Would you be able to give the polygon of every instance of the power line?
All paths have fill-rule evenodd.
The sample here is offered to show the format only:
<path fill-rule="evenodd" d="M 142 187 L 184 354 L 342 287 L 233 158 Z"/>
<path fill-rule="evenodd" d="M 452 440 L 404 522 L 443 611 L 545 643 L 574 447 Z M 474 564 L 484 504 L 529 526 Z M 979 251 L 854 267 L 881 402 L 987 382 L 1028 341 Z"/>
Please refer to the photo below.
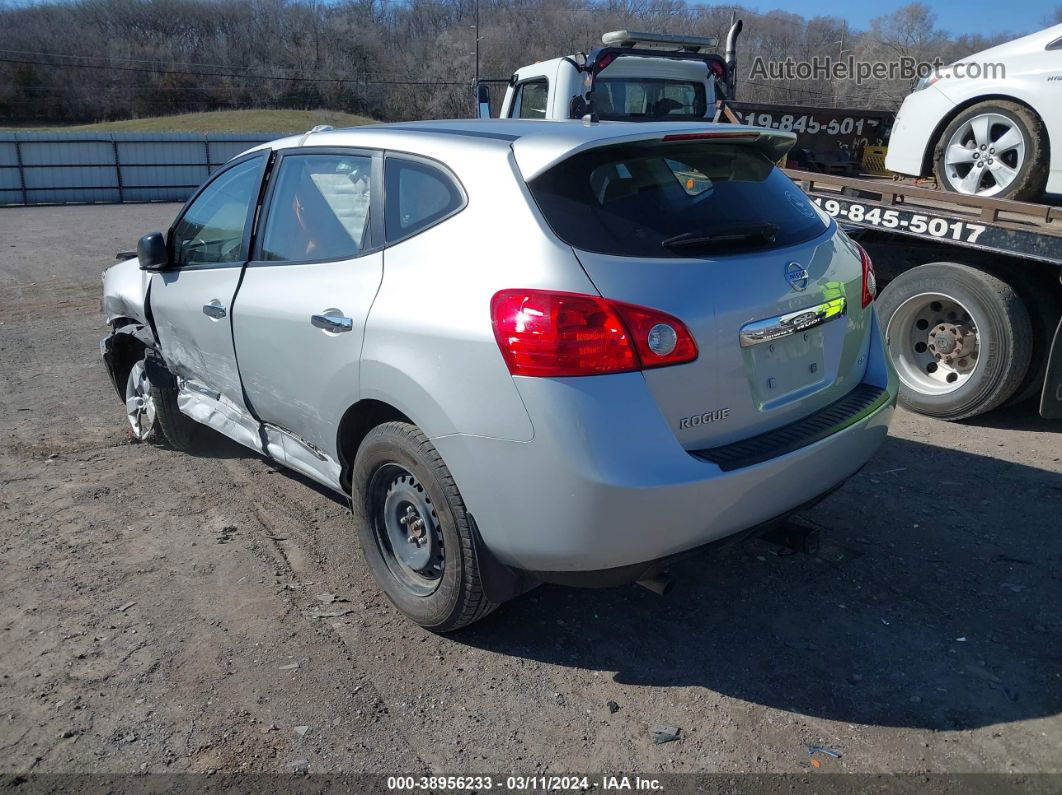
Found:
<path fill-rule="evenodd" d="M 19 50 L 0 48 L 0 53 L 4 53 L 46 57 L 51 58 L 69 58 L 83 60 L 102 60 L 108 62 L 104 64 L 54 64 L 55 66 L 72 67 L 80 66 L 102 68 L 120 68 L 113 66 L 112 62 L 116 61 L 129 63 L 152 64 L 159 66 L 163 72 L 171 72 L 170 66 L 189 66 L 199 68 L 211 68 L 233 70 L 248 70 L 256 67 L 250 66 L 198 63 L 192 62 L 167 61 L 156 59 L 139 59 L 108 56 L 75 55 L 43 51 Z M 364 75 L 398 77 L 392 72 L 358 70 L 357 75 Z M 297 67 L 272 67 L 281 71 L 296 71 Z M 241 75 L 233 74 L 232 77 L 255 77 L 255 75 Z M 198 70 L 195 74 L 208 74 Z"/>
<path fill-rule="evenodd" d="M 303 82 L 366 85 L 410 85 L 439 86 L 443 85 L 468 86 L 469 81 L 453 81 L 439 80 L 429 81 L 407 80 L 367 80 L 359 78 L 320 78 L 296 76 L 279 76 L 256 74 L 238 74 L 218 72 L 189 71 L 168 69 L 162 70 L 123 66 L 95 64 L 62 64 L 24 59 L 0 58 L 0 63 L 7 63 L 39 66 L 63 69 L 91 69 L 111 71 L 123 71 L 152 74 L 162 76 L 177 75 L 199 77 L 217 77 L 247 80 L 275 80 L 291 82 Z"/>

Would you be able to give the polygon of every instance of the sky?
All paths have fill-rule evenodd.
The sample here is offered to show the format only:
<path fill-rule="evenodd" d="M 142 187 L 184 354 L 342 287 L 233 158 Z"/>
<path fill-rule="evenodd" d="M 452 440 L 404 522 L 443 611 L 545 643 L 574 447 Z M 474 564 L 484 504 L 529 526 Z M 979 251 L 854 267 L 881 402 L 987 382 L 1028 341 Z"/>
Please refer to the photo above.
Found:
<path fill-rule="evenodd" d="M 955 34 L 980 33 L 987 35 L 1008 31 L 1019 33 L 1030 33 L 1044 28 L 1043 19 L 1052 13 L 1056 5 L 1062 5 L 1062 0 L 1008 0 L 1004 3 L 994 0 L 932 0 L 927 3 L 937 15 L 937 27 Z M 912 0 L 877 0 L 865 3 L 836 3 L 825 0 L 778 0 L 773 4 L 768 1 L 761 4 L 747 4 L 762 13 L 777 8 L 809 18 L 822 15 L 838 16 L 847 19 L 853 27 L 863 30 L 868 28 L 871 19 L 892 12 L 905 5 Z"/>

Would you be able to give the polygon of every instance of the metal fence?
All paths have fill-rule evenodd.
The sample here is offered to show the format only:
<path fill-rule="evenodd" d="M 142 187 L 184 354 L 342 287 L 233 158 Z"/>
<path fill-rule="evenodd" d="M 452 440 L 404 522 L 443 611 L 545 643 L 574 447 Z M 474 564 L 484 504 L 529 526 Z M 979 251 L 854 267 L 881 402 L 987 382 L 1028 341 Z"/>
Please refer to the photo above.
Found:
<path fill-rule="evenodd" d="M 0 205 L 183 201 L 217 168 L 239 153 L 260 143 L 276 139 L 284 134 L 108 133 L 68 133 L 0 132 Z"/>

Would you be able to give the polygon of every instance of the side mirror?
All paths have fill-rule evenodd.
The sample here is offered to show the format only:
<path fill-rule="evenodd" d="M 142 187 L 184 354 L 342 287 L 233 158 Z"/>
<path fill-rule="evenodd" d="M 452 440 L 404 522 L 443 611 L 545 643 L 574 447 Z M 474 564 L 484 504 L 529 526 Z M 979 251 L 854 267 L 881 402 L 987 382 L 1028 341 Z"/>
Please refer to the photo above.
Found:
<path fill-rule="evenodd" d="M 153 232 L 142 237 L 137 244 L 137 256 L 139 260 L 139 265 L 142 270 L 160 271 L 170 266 L 169 255 L 164 235 L 159 232 Z"/>
<path fill-rule="evenodd" d="M 490 94 L 489 85 L 480 82 L 476 87 L 476 98 L 478 109 L 478 114 L 479 118 L 490 118 Z"/>

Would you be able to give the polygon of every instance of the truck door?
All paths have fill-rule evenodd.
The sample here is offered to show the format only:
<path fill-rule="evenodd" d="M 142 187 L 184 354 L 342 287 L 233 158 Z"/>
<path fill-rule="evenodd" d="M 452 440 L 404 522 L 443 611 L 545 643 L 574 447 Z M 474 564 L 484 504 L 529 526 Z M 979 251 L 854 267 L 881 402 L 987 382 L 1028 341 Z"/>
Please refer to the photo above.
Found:
<path fill-rule="evenodd" d="M 301 148 L 282 152 L 272 171 L 252 261 L 248 265 L 232 314 L 233 331 L 244 389 L 255 415 L 265 424 L 271 450 L 278 433 L 287 464 L 320 481 L 339 488 L 337 433 L 342 414 L 357 400 L 359 362 L 365 322 L 382 277 L 382 234 L 373 235 L 370 207 L 382 164 L 380 155 L 358 150 Z"/>
<path fill-rule="evenodd" d="M 247 258 L 250 235 L 268 153 L 261 152 L 234 162 L 218 172 L 186 206 L 170 230 L 168 243 L 175 268 L 152 274 L 149 295 L 150 308 L 164 358 L 172 372 L 179 378 L 181 410 L 254 448 L 256 433 L 244 434 L 237 427 L 245 424 L 246 412 L 235 358 L 229 312 Z"/>

